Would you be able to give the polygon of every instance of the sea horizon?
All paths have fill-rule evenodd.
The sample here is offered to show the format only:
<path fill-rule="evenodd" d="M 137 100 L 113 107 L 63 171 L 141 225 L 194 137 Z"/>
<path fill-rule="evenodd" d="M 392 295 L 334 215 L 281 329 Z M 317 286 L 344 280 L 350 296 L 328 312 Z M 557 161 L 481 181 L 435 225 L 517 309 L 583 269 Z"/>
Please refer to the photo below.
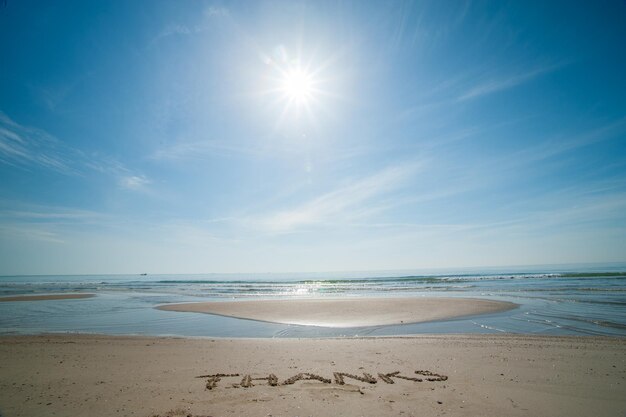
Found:
<path fill-rule="evenodd" d="M 48 274 L 40 273 L 0 274 L 0 278 L 13 277 L 42 277 L 107 276 L 169 276 L 173 275 L 202 276 L 207 275 L 229 277 L 252 276 L 256 277 L 273 276 L 313 276 L 344 275 L 348 277 L 390 277 L 422 275 L 466 274 L 477 273 L 553 273 L 580 272 L 608 272 L 626 270 L 626 261 L 611 261 L 608 262 L 547 263 L 543 264 L 468 266 L 442 267 L 393 268 L 389 269 L 350 269 L 307 271 L 257 271 L 239 272 L 235 271 L 223 272 L 152 272 L 148 271 L 120 272 L 107 273 L 103 272 L 91 273 L 52 273 Z"/>

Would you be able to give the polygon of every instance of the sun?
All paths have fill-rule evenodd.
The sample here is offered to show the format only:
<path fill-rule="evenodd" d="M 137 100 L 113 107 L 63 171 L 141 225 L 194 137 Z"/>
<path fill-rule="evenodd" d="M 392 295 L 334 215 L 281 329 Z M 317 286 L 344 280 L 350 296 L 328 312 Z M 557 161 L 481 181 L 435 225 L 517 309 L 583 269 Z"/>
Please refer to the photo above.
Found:
<path fill-rule="evenodd" d="M 328 91 L 329 86 L 334 85 L 332 81 L 329 85 L 328 69 L 331 61 L 322 61 L 319 65 L 315 64 L 313 58 L 305 59 L 301 55 L 290 56 L 282 45 L 275 49 L 273 54 L 260 54 L 266 67 L 266 71 L 263 79 L 265 88 L 259 93 L 271 100 L 272 106 L 277 112 L 276 126 L 282 128 L 289 126 L 297 126 L 309 125 L 318 123 L 320 117 L 328 112 L 327 106 L 329 98 L 335 98 L 335 94 Z"/>
<path fill-rule="evenodd" d="M 312 97 L 314 91 L 312 75 L 299 68 L 294 68 L 285 72 L 282 81 L 281 89 L 288 99 L 300 103 L 304 103 Z"/>

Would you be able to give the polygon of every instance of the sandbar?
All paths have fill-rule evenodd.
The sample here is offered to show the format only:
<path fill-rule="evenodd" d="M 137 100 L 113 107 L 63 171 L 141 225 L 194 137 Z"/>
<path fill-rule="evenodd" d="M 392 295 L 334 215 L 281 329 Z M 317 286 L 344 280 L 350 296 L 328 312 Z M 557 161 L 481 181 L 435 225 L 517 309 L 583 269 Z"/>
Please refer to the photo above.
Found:
<path fill-rule="evenodd" d="M 0 336 L 0 415 L 7 416 L 187 417 L 226 416 L 258 417 L 329 416 L 363 417 L 396 416 L 483 416 L 487 417 L 548 416 L 556 417 L 623 416 L 626 410 L 626 340 L 617 338 L 581 337 L 553 337 L 526 335 L 427 335 L 414 337 L 315 339 L 200 339 L 72 335 Z M 374 384 L 344 376 L 344 385 L 336 383 L 334 372 L 362 377 L 365 372 L 377 380 Z M 392 376 L 393 384 L 387 383 L 378 375 L 395 374 L 408 377 L 420 377 L 420 382 Z M 197 376 L 217 374 L 238 375 L 221 377 L 211 389 L 206 388 L 210 378 Z M 426 376 L 414 371 L 427 371 L 448 377 L 444 380 L 428 381 Z M 330 382 L 312 379 L 293 380 L 300 373 L 320 376 Z M 277 378 L 277 385 L 270 385 L 269 374 Z"/>
<path fill-rule="evenodd" d="M 0 297 L 0 302 L 40 301 L 47 300 L 56 300 L 75 299 L 79 299 L 90 298 L 95 296 L 95 294 L 89 293 L 76 293 L 72 294 L 53 294 L 31 295 L 23 295 L 4 297 Z"/>
<path fill-rule="evenodd" d="M 500 312 L 518 307 L 513 303 L 480 299 L 462 298 L 416 297 L 408 298 L 347 298 L 268 300 L 186 303 L 160 305 L 158 309 L 170 311 L 205 313 L 245 319 L 287 324 L 332 327 L 340 328 L 414 323 L 448 319 L 466 316 Z"/>

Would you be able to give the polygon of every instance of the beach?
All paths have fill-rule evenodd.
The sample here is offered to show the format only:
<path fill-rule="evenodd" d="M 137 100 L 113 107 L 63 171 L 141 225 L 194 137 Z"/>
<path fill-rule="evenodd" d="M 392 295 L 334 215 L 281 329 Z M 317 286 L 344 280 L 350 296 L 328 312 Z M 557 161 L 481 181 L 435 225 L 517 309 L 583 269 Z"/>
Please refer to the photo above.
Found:
<path fill-rule="evenodd" d="M 260 416 L 499 416 L 623 416 L 626 412 L 626 344 L 623 276 L 531 273 L 497 274 L 335 278 L 286 277 L 154 276 L 7 277 L 0 279 L 0 292 L 7 301 L 0 304 L 0 416 L 137 416 L 141 417 Z"/>
<path fill-rule="evenodd" d="M 340 298 L 289 300 L 266 300 L 169 304 L 156 307 L 160 310 L 214 314 L 231 317 L 285 324 L 332 327 L 354 327 L 392 325 L 407 323 L 416 323 L 506 311 L 518 307 L 514 303 L 494 301 L 483 299 L 407 297 L 403 298 Z"/>
<path fill-rule="evenodd" d="M 209 339 L 67 335 L 5 336 L 0 338 L 0 416 L 69 416 L 86 415 L 109 416 L 367 416 L 393 415 L 404 416 L 472 415 L 494 416 L 623 416 L 626 411 L 626 343 L 620 338 L 583 337 L 547 337 L 523 335 L 429 335 L 410 337 L 330 339 Z M 369 383 L 343 375 L 343 385 L 338 384 L 334 373 L 350 374 L 365 379 L 364 373 L 371 375 L 377 383 Z M 277 378 L 273 387 L 267 379 L 271 374 Z M 379 374 L 385 376 L 395 383 L 386 383 Z M 214 377 L 218 374 L 238 374 L 234 376 Z M 309 379 L 316 375 L 326 380 Z M 419 378 L 422 382 L 402 378 Z"/>

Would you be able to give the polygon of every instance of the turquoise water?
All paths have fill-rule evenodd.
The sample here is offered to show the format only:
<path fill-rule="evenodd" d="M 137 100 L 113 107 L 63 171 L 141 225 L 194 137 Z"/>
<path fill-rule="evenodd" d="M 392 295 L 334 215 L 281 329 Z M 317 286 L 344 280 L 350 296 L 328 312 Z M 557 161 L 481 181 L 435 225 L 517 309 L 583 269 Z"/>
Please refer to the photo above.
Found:
<path fill-rule="evenodd" d="M 324 337 L 394 335 L 429 333 L 501 333 L 505 332 L 560 335 L 599 335 L 625 337 L 626 331 L 626 263 L 588 266 L 552 266 L 523 268 L 440 271 L 401 271 L 306 274 L 235 274 L 167 275 L 31 276 L 0 277 L 0 296 L 78 292 L 96 293 L 96 297 L 87 299 L 0 303 L 0 334 L 33 334 L 47 332 L 69 332 L 216 337 Z M 202 314 L 161 311 L 153 308 L 161 304 L 198 301 L 324 297 L 476 297 L 514 302 L 520 305 L 517 309 L 501 313 L 427 323 L 342 329 L 274 324 Z"/>

